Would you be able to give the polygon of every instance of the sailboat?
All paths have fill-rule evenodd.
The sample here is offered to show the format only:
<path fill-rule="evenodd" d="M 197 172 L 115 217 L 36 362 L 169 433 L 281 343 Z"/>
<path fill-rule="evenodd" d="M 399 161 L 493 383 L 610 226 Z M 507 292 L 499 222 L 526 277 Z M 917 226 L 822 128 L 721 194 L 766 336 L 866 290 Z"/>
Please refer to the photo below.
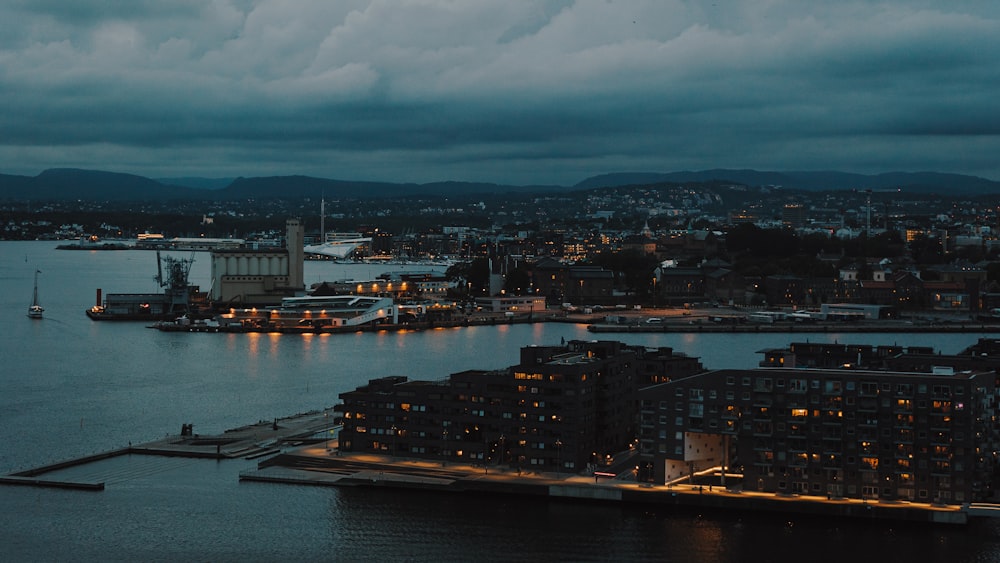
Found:
<path fill-rule="evenodd" d="M 40 271 L 36 269 L 34 280 L 34 288 L 32 302 L 28 309 L 28 317 L 35 319 L 41 319 L 43 316 L 44 308 L 39 304 L 38 293 L 38 285 L 37 281 Z"/>

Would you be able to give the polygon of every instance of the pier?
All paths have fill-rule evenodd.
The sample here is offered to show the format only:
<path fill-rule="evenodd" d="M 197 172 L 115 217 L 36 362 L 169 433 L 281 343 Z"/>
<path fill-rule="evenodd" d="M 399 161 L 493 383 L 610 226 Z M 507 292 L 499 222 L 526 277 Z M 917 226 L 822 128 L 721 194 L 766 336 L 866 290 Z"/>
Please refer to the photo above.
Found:
<path fill-rule="evenodd" d="M 332 411 L 315 411 L 267 421 L 263 421 L 228 430 L 221 434 L 207 435 L 194 434 L 192 425 L 182 425 L 182 432 L 178 435 L 169 435 L 161 439 L 49 464 L 0 476 L 0 485 L 14 485 L 72 489 L 90 491 L 102 491 L 106 487 L 104 481 L 67 479 L 57 474 L 62 470 L 78 467 L 121 456 L 130 455 L 175 457 L 199 459 L 256 459 L 279 453 L 285 447 L 293 447 L 316 442 L 326 442 L 336 428 Z"/>

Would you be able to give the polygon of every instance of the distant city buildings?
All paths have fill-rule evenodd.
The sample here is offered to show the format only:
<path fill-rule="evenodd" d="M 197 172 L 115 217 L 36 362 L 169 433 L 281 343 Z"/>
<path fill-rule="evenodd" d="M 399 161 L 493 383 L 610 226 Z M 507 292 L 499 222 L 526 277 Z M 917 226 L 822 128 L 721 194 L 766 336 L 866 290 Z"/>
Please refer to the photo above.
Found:
<path fill-rule="evenodd" d="M 816 308 L 824 303 L 845 302 L 891 305 L 903 311 L 940 311 L 977 316 L 1000 305 L 1000 240 L 997 236 L 1000 210 L 989 197 L 901 190 L 883 192 L 853 189 L 819 192 L 718 182 L 678 184 L 663 183 L 516 196 L 475 194 L 465 198 L 428 195 L 377 200 L 341 198 L 327 208 L 310 198 L 188 202 L 150 202 L 108 218 L 106 202 L 6 202 L 0 239 L 78 239 L 103 247 L 105 239 L 135 240 L 152 228 L 165 233 L 162 240 L 142 240 L 143 246 L 257 253 L 284 236 L 274 217 L 302 217 L 303 241 L 318 242 L 331 233 L 351 232 L 371 241 L 356 248 L 345 259 L 449 263 L 489 260 L 490 280 L 475 287 L 475 297 L 515 293 L 542 295 L 552 304 L 570 302 L 576 305 L 722 303 L 743 306 Z M 248 258 L 215 265 L 230 278 L 226 290 L 213 285 L 213 296 L 225 301 L 255 295 L 277 297 L 282 291 L 266 288 L 281 267 L 260 264 L 265 274 L 240 273 L 241 263 L 253 261 Z M 512 270 L 531 273 L 527 283 L 506 287 Z M 628 255 L 633 263 L 649 258 L 639 273 L 617 255 Z M 672 264 L 672 271 L 656 271 L 655 264 Z"/>

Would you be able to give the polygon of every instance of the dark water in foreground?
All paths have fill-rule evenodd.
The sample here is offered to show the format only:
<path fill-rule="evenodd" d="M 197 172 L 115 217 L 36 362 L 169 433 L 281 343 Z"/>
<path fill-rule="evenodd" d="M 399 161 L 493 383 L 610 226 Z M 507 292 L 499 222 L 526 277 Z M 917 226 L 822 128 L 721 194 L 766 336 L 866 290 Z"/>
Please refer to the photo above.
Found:
<path fill-rule="evenodd" d="M 72 469 L 78 477 L 106 480 L 107 490 L 97 493 L 0 486 L 0 561 L 138 560 L 145 561 L 403 560 L 424 561 L 785 561 L 902 560 L 925 561 L 1000 561 L 1000 525 L 982 523 L 959 529 L 737 514 L 684 512 L 502 497 L 453 497 L 425 493 L 318 488 L 238 482 L 238 473 L 256 462 L 165 459 L 135 456 Z M 574 325 L 524 325 L 406 333 L 296 336 L 161 333 L 133 323 L 93 323 L 83 315 L 99 286 L 107 292 L 154 292 L 155 255 L 147 252 L 58 252 L 51 243 L 0 243 L 0 297 L 3 335 L 0 350 L 0 471 L 7 472 L 178 433 L 182 423 L 194 423 L 196 432 L 212 433 L 262 420 L 333 406 L 339 394 L 382 375 L 406 375 L 414 379 L 437 379 L 463 369 L 502 367 L 516 362 L 519 347 L 594 336 Z M 785 335 L 654 334 L 620 336 L 631 343 L 668 346 L 700 357 L 708 367 L 751 367 L 758 361 L 757 349 L 788 344 Z M 809 335 L 812 340 L 930 345 L 946 353 L 958 351 L 979 335 L 857 335 Z M 306 263 L 306 281 L 373 277 L 392 267 Z M 40 293 L 47 316 L 40 322 L 25 317 L 35 267 L 41 270 Z M 208 288 L 208 255 L 197 254 L 191 280 Z"/>

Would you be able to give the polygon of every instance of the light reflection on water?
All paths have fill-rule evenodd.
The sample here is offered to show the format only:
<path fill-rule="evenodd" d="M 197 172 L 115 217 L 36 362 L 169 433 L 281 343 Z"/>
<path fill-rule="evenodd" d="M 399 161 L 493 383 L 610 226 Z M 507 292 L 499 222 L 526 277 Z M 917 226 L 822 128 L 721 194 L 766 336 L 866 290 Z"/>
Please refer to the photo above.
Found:
<path fill-rule="evenodd" d="M 774 560 L 801 560 L 802 552 L 819 561 L 898 559 L 901 554 L 920 560 L 947 553 L 953 561 L 999 557 L 995 527 L 920 531 L 839 523 L 801 522 L 790 528 L 782 519 L 684 513 L 499 497 L 472 498 L 374 490 L 345 490 L 239 483 L 237 473 L 255 462 L 184 462 L 161 473 L 144 461 L 122 466 L 85 468 L 127 475 L 99 494 L 0 486 L 0 543 L 8 560 L 272 560 L 281 559 L 400 560 L 671 560 L 682 561 L 753 560 L 763 537 Z M 545 324 L 332 335 L 161 333 L 134 323 L 95 323 L 83 316 L 98 286 L 109 292 L 156 291 L 148 287 L 156 257 L 142 252 L 107 253 L 59 252 L 46 243 L 0 243 L 0 310 L 13 311 L 0 344 L 0 437 L 0 472 L 27 467 L 179 433 L 181 423 L 194 423 L 196 433 L 209 433 L 336 404 L 339 394 L 384 375 L 404 375 L 414 379 L 439 379 L 460 370 L 502 368 L 518 361 L 520 347 L 576 339 L 617 339 L 648 346 L 667 346 L 700 358 L 709 368 L 754 367 L 759 359 L 755 351 L 806 338 L 783 335 L 737 334 L 591 334 L 581 325 Z M 926 345 L 953 354 L 980 335 L 809 334 L 810 341 Z M 25 253 L 43 264 L 46 319 L 35 323 L 22 316 L 31 292 L 31 271 L 23 271 Z M 307 280 L 319 275 L 362 278 L 327 264 L 307 265 Z M 207 256 L 198 255 L 193 274 L 207 288 Z"/>

